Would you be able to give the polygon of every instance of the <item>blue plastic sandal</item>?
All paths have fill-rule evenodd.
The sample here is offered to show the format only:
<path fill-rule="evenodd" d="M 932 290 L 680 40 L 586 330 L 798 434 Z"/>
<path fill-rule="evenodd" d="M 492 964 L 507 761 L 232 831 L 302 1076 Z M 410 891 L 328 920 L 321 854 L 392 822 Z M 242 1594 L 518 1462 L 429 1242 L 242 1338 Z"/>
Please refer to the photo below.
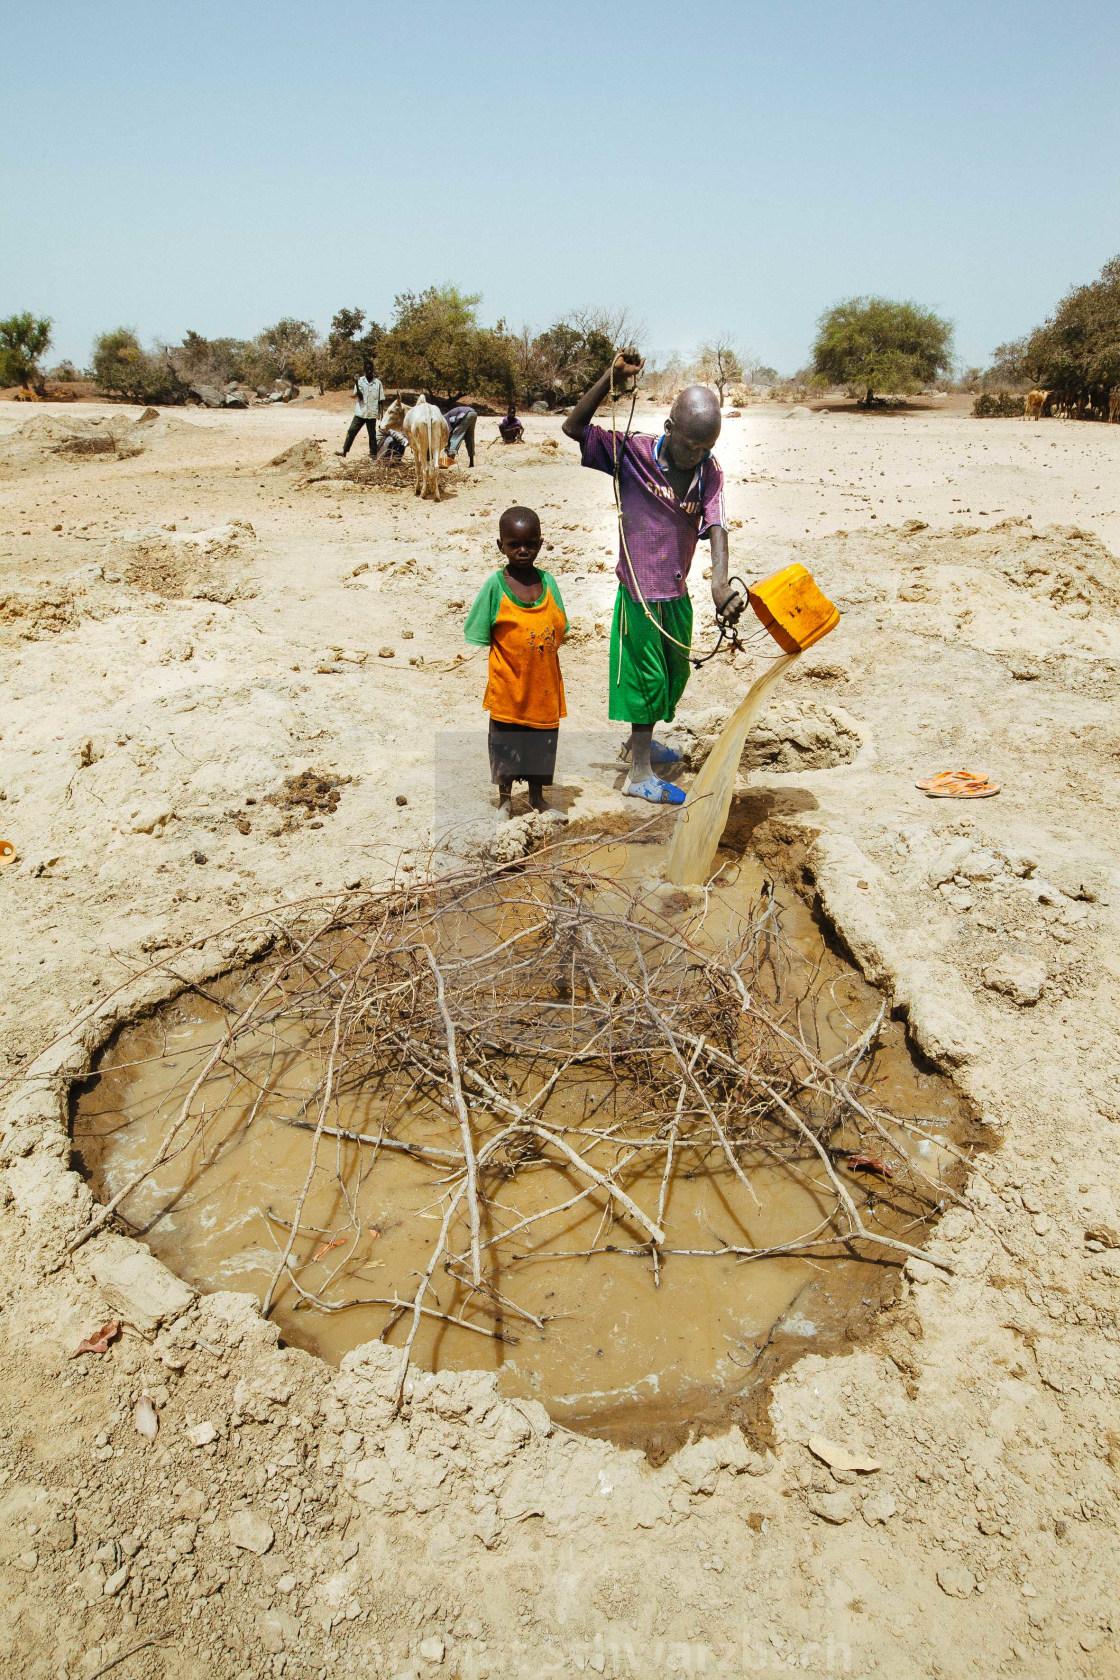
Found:
<path fill-rule="evenodd" d="M 650 745 L 650 760 L 652 764 L 672 764 L 681 762 L 682 755 L 675 749 L 653 738 Z M 624 742 L 620 756 L 624 759 L 630 757 L 630 749 L 629 742 Z"/>
<path fill-rule="evenodd" d="M 653 775 L 640 782 L 627 781 L 622 790 L 624 795 L 641 798 L 651 803 L 666 805 L 682 805 L 686 798 L 685 791 Z"/>

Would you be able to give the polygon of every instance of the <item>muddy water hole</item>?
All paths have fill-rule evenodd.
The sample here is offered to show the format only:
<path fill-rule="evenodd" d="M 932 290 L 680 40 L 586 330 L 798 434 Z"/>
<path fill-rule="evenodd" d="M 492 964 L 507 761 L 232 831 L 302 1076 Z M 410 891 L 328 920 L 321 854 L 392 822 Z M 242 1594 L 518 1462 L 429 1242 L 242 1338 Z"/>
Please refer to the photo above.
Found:
<path fill-rule="evenodd" d="M 749 1418 L 776 1372 L 805 1351 L 826 1351 L 860 1338 L 896 1292 L 899 1271 L 962 1183 L 970 1127 L 964 1102 L 950 1082 L 916 1061 L 879 996 L 827 941 L 806 902 L 749 856 L 721 850 L 710 885 L 684 889 L 667 882 L 659 844 L 574 841 L 500 872 L 471 872 L 349 904 L 314 928 L 283 935 L 257 964 L 182 995 L 119 1031 L 73 1100 L 73 1149 L 94 1190 L 126 1229 L 194 1287 L 252 1292 L 289 1341 L 336 1363 L 354 1346 L 382 1336 L 428 1369 L 493 1369 L 505 1393 L 540 1400 L 560 1423 L 661 1455 L 693 1430 Z"/>

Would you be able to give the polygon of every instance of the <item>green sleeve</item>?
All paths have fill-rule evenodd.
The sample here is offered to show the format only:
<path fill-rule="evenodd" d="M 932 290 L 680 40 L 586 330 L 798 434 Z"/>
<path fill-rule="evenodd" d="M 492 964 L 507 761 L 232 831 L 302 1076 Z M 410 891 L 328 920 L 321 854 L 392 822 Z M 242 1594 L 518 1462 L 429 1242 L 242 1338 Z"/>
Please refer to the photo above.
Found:
<path fill-rule="evenodd" d="M 556 604 L 565 618 L 565 633 L 569 627 L 568 618 L 559 587 L 554 576 L 549 572 L 544 572 L 543 576 Z"/>
<path fill-rule="evenodd" d="M 491 574 L 480 590 L 470 610 L 465 624 L 464 633 L 467 643 L 475 646 L 489 647 L 491 640 L 491 631 L 502 597 L 499 575 L 495 572 Z"/>

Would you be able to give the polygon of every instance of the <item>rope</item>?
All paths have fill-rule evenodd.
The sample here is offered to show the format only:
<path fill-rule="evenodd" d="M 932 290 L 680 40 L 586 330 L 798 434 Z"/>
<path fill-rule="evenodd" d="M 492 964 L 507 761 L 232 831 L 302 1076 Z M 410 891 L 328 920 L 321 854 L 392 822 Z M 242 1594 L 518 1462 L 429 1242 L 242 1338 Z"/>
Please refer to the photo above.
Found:
<path fill-rule="evenodd" d="M 716 611 L 716 622 L 719 634 L 716 643 L 706 655 L 693 656 L 691 643 L 685 644 L 668 632 L 658 616 L 653 613 L 639 584 L 627 542 L 620 490 L 621 457 L 618 445 L 616 394 L 615 387 L 615 362 L 611 358 L 609 398 L 611 406 L 613 471 L 612 478 L 621 547 L 633 587 L 633 593 L 648 620 L 655 625 L 662 637 L 685 652 L 696 670 L 719 653 L 725 638 L 729 643 L 729 652 L 745 651 L 739 638 L 736 626 L 726 621 L 723 608 Z M 622 443 L 623 454 L 629 441 L 636 404 L 637 380 L 636 375 Z M 747 595 L 747 587 L 741 578 L 733 577 L 728 582 L 742 584 L 744 601 Z"/>

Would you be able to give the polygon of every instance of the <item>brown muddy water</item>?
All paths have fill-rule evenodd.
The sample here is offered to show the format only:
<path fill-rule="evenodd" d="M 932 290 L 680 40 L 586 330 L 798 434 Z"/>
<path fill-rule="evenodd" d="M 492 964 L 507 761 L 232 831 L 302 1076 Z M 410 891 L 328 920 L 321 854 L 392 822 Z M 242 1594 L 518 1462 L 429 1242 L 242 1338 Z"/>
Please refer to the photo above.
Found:
<path fill-rule="evenodd" d="M 752 1388 L 799 1351 L 830 1351 L 858 1333 L 893 1287 L 899 1258 L 833 1243 L 802 1253 L 743 1260 L 726 1249 L 765 1249 L 828 1232 L 835 1205 L 823 1164 L 809 1150 L 742 1149 L 747 1189 L 718 1150 L 678 1150 L 668 1172 L 664 1144 L 636 1153 L 619 1177 L 632 1201 L 663 1224 L 671 1250 L 656 1265 L 642 1231 L 561 1160 L 539 1155 L 491 1186 L 480 1233 L 491 1291 L 483 1312 L 462 1260 L 453 1271 L 438 1267 L 423 1316 L 412 1357 L 430 1369 L 493 1369 L 504 1393 L 537 1399 L 568 1426 L 644 1446 L 745 1410 Z M 393 1303 L 411 1301 L 434 1248 L 453 1175 L 447 1117 L 410 1095 L 410 1069 L 393 1091 L 381 1080 L 351 1082 L 332 1109 L 331 1125 L 368 1141 L 324 1136 L 299 1223 L 295 1273 L 284 1277 L 271 1309 L 285 1339 L 336 1363 L 350 1348 L 381 1335 L 400 1346 L 409 1321 Z M 267 1294 L 310 1163 L 307 1099 L 323 1080 L 323 1041 L 301 1020 L 281 1020 L 238 1054 L 243 1077 L 219 1070 L 205 1083 L 200 1100 L 211 1121 L 121 1204 L 127 1228 L 192 1286 Z M 711 890 L 680 891 L 664 882 L 661 849 L 607 842 L 595 852 L 599 879 L 623 881 L 700 949 L 727 950 L 766 926 L 751 991 L 827 1060 L 853 1045 L 881 1011 L 881 998 L 826 943 L 807 906 L 749 859 L 720 854 L 725 868 Z M 107 1200 L 150 1160 L 230 1017 L 259 974 L 259 966 L 200 993 L 193 991 L 119 1032 L 75 1100 L 72 1123 L 74 1150 L 97 1195 Z M 965 1136 L 965 1109 L 951 1084 L 911 1059 L 900 1026 L 888 1020 L 857 1076 L 863 1100 L 913 1126 L 888 1125 L 891 1178 L 833 1157 L 867 1224 L 920 1245 L 953 1162 L 940 1141 Z M 619 1089 L 602 1067 L 561 1082 L 547 1104 L 547 1121 L 587 1133 L 586 1160 L 605 1171 L 621 1162 Z M 478 945 L 478 928 L 443 929 L 444 952 Z M 392 1108 L 392 1133 L 428 1155 L 376 1147 Z M 509 924 L 490 921 L 490 936 L 506 936 Z"/>

